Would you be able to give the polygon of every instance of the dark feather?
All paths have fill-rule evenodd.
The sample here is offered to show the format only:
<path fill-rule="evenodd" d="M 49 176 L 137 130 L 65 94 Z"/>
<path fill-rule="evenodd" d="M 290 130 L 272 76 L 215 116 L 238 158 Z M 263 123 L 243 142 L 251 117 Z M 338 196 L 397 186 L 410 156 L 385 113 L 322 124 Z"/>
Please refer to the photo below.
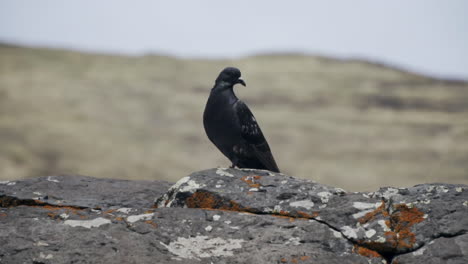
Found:
<path fill-rule="evenodd" d="M 203 118 L 204 127 L 208 137 L 214 144 L 225 156 L 231 160 L 233 166 L 244 168 L 264 169 L 276 172 L 280 172 L 274 159 L 269 146 L 256 120 L 246 104 L 238 99 L 233 92 L 233 86 L 239 83 L 245 86 L 245 82 L 240 77 L 240 72 L 237 68 L 228 67 L 221 72 L 216 80 L 215 85 L 211 91 L 204 113 Z"/>
<path fill-rule="evenodd" d="M 253 156 L 259 160 L 267 169 L 272 171 L 279 172 L 278 167 L 273 157 L 269 146 L 254 116 L 251 112 L 247 105 L 243 101 L 239 100 L 234 104 L 234 110 L 236 113 L 239 120 L 239 124 L 241 127 L 241 134 L 244 141 L 245 146 L 249 151 L 250 156 Z"/>

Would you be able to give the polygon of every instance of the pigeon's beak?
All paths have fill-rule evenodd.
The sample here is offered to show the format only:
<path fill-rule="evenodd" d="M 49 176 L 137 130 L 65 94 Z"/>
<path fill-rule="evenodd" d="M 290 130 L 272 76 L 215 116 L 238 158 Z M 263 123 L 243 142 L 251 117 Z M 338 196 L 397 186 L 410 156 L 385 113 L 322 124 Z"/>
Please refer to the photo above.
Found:
<path fill-rule="evenodd" d="M 239 78 L 236 83 L 240 84 L 244 86 L 246 86 L 246 84 L 244 80 Z"/>

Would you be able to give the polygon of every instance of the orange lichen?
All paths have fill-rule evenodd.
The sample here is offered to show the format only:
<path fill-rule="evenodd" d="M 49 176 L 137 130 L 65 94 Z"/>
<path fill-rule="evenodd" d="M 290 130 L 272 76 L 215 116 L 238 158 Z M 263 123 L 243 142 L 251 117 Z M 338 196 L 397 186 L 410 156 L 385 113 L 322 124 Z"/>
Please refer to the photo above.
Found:
<path fill-rule="evenodd" d="M 284 216 L 288 216 L 289 218 L 290 215 L 288 211 L 280 210 L 279 215 Z"/>
<path fill-rule="evenodd" d="M 368 213 L 359 219 L 358 220 L 360 224 L 364 224 L 374 219 L 375 219 L 376 216 L 380 214 L 387 218 L 388 214 L 388 213 L 385 208 L 385 203 L 386 202 L 382 201 L 382 204 L 377 208 L 373 211 Z"/>
<path fill-rule="evenodd" d="M 55 219 L 57 215 L 57 214 L 50 212 L 46 214 L 51 218 Z"/>
<path fill-rule="evenodd" d="M 116 217 L 115 220 L 119 221 L 123 221 L 123 218 L 121 217 Z"/>
<path fill-rule="evenodd" d="M 373 258 L 382 258 L 382 256 L 377 252 L 373 250 L 363 247 L 356 245 L 354 245 L 353 252 L 361 255 L 366 257 Z"/>
<path fill-rule="evenodd" d="M 259 183 L 255 183 L 255 181 L 261 179 L 261 176 L 256 175 L 252 176 L 244 176 L 240 179 L 245 182 L 252 188 L 259 188 L 261 185 Z"/>
<path fill-rule="evenodd" d="M 0 213 L 0 217 L 6 217 L 8 215 L 5 213 Z"/>
<path fill-rule="evenodd" d="M 112 209 L 105 211 L 104 214 L 110 214 L 116 211 L 115 209 Z"/>
<path fill-rule="evenodd" d="M 305 261 L 311 258 L 308 256 L 302 256 L 297 258 L 295 257 L 291 258 L 289 261 L 291 263 L 296 264 L 300 262 Z M 282 263 L 288 263 L 288 260 L 287 258 L 283 258 L 279 261 Z"/>
<path fill-rule="evenodd" d="M 31 207 L 40 208 L 45 209 L 50 211 L 61 210 L 66 210 L 71 211 L 75 213 L 78 211 L 80 211 L 84 209 L 79 207 L 74 206 L 58 205 L 53 205 L 47 204 L 41 201 L 35 200 L 34 199 L 35 204 L 33 205 L 28 205 Z"/>
<path fill-rule="evenodd" d="M 31 207 L 39 208 L 44 209 L 50 211 L 54 211 L 65 210 L 65 213 L 70 214 L 78 215 L 78 212 L 82 210 L 84 210 L 83 209 L 71 206 L 52 205 L 40 203 L 43 205 L 31 205 Z"/>
<path fill-rule="evenodd" d="M 297 213 L 300 217 L 309 219 L 316 218 L 319 214 L 319 212 L 314 212 L 311 214 L 301 211 L 297 211 Z"/>
<path fill-rule="evenodd" d="M 207 192 L 196 192 L 186 200 L 186 203 L 189 208 L 217 208 L 218 200 L 215 196 Z"/>
<path fill-rule="evenodd" d="M 155 229 L 157 226 L 158 225 L 154 222 L 150 220 L 148 220 L 144 222 L 153 226 Z"/>
<path fill-rule="evenodd" d="M 221 210 L 234 211 L 245 212 L 249 212 L 248 208 L 243 207 L 234 201 L 226 201 L 210 193 L 206 192 L 200 192 L 196 192 L 186 200 L 186 203 L 189 208 L 215 209 Z"/>
<path fill-rule="evenodd" d="M 388 241 L 396 248 L 412 248 L 416 241 L 415 234 L 411 232 L 411 227 L 415 224 L 424 221 L 424 213 L 418 210 L 416 207 L 410 208 L 405 204 L 398 204 L 394 206 L 395 212 L 391 215 L 389 220 L 387 224 L 392 231 L 385 232 L 385 235 Z"/>
<path fill-rule="evenodd" d="M 366 245 L 367 248 L 381 252 L 406 249 L 411 249 L 416 242 L 416 238 L 415 234 L 411 232 L 411 228 L 416 224 L 424 221 L 424 213 L 415 207 L 411 208 L 404 204 L 397 204 L 393 205 L 393 212 L 390 214 L 385 208 L 385 202 L 375 210 L 367 214 L 358 220 L 361 224 L 367 223 L 373 220 L 378 216 L 384 217 L 386 226 L 391 230 L 384 232 L 385 239 L 384 243 L 361 241 L 359 243 Z M 356 252 L 362 255 L 367 253 L 358 248 Z"/>

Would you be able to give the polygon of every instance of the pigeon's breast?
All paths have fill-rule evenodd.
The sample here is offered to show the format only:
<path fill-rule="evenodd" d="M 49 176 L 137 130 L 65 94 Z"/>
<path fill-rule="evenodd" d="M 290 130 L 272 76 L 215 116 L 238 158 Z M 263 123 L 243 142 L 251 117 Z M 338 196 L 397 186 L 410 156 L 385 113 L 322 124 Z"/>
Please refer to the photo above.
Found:
<path fill-rule="evenodd" d="M 208 103 L 204 115 L 204 125 L 208 138 L 219 148 L 224 150 L 221 151 L 228 151 L 228 149 L 232 149 L 234 145 L 238 144 L 241 139 L 241 128 L 236 114 L 230 104 L 224 104 L 220 105 L 215 103 L 213 104 Z"/>

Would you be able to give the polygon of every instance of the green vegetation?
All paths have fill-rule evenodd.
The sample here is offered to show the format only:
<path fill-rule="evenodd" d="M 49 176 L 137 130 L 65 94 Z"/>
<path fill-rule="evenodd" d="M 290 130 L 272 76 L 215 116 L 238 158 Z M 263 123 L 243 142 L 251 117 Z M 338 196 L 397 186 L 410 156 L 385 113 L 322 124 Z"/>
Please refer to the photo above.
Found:
<path fill-rule="evenodd" d="M 131 57 L 98 55 L 67 51 L 18 47 L 2 45 L 0 51 L 0 180 L 69 173 L 112 178 L 176 180 L 194 171 L 230 164 L 206 138 L 201 119 L 208 93 L 219 71 L 226 66 L 238 66 L 242 71 L 248 87 L 236 87 L 237 95 L 247 103 L 256 116 L 269 142 L 279 166 L 284 173 L 342 187 L 349 190 L 374 190 L 380 186 L 407 186 L 427 182 L 468 183 L 468 83 L 438 80 L 379 65 L 353 60 L 346 61 L 312 56 L 288 55 L 264 55 L 232 60 L 185 60 L 162 56 Z"/>

